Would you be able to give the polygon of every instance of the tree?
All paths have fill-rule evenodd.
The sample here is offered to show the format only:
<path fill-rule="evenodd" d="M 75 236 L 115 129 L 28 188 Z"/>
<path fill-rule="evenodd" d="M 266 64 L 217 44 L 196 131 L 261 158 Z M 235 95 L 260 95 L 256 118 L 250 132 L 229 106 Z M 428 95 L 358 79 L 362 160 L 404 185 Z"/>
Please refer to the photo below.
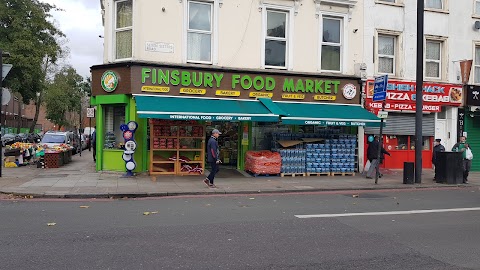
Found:
<path fill-rule="evenodd" d="M 55 76 L 52 82 L 48 86 L 45 96 L 45 101 L 47 118 L 53 123 L 60 127 L 65 126 L 70 126 L 73 124 L 71 120 L 66 117 L 68 113 L 80 114 L 80 105 L 82 101 L 82 97 L 84 96 L 82 86 L 84 82 L 83 77 L 78 74 L 74 68 L 70 66 L 65 66 Z"/>
<path fill-rule="evenodd" d="M 35 118 L 30 132 L 32 132 L 37 120 L 41 102 L 41 96 L 37 98 L 37 92 L 41 95 L 44 91 L 46 86 L 46 78 L 49 66 L 56 63 L 62 50 L 58 40 L 66 36 L 48 19 L 52 17 L 49 13 L 53 10 L 58 10 L 55 6 L 41 2 L 38 0 L 0 0 L 0 48 L 11 53 L 11 57 L 5 61 L 14 65 L 5 81 L 5 85 L 13 91 L 21 94 L 24 103 L 28 105 L 32 99 L 38 104 Z"/>

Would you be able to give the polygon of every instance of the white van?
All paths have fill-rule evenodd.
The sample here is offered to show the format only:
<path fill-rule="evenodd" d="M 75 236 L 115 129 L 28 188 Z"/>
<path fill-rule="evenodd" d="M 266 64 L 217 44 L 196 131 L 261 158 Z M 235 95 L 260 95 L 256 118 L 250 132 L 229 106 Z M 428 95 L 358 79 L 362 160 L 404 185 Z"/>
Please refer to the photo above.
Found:
<path fill-rule="evenodd" d="M 85 127 L 84 130 L 83 134 L 87 136 L 87 139 L 95 130 L 95 128 L 93 127 Z"/>

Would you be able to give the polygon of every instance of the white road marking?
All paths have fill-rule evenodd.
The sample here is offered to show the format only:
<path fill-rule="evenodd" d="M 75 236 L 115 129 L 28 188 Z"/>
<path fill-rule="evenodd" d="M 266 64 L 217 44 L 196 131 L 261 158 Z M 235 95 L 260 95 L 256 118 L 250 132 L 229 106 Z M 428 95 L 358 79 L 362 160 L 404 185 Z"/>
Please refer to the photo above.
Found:
<path fill-rule="evenodd" d="M 400 215 L 421 214 L 436 213 L 455 212 L 478 211 L 480 211 L 480 207 L 476 207 L 472 208 L 464 208 L 442 209 L 420 210 L 397 211 L 379 212 L 374 212 L 352 213 L 330 214 L 303 215 L 295 215 L 295 217 L 304 219 L 307 218 L 324 218 L 341 217 L 364 216 L 372 216 L 395 215 Z"/>

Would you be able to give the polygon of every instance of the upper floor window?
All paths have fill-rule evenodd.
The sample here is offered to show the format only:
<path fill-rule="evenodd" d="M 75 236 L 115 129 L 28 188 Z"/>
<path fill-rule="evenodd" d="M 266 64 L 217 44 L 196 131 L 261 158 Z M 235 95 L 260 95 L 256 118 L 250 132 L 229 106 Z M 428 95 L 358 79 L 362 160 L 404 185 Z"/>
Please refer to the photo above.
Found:
<path fill-rule="evenodd" d="M 267 9 L 266 14 L 265 52 L 264 65 L 267 67 L 276 67 L 285 68 L 287 67 L 288 39 L 288 23 L 289 12 L 285 11 L 271 10 Z"/>
<path fill-rule="evenodd" d="M 425 57 L 425 77 L 429 78 L 433 78 L 440 79 L 442 74 L 441 75 L 442 65 L 442 42 L 438 41 L 426 40 Z"/>
<path fill-rule="evenodd" d="M 477 45 L 475 48 L 475 53 L 474 70 L 474 83 L 476 84 L 480 84 L 480 45 Z"/>
<path fill-rule="evenodd" d="M 213 12 L 213 3 L 209 2 L 204 2 L 188 1 L 188 15 L 187 38 L 187 61 L 191 62 L 212 63 L 212 54 Z"/>
<path fill-rule="evenodd" d="M 425 0 L 425 8 L 435 9 L 439 9 L 443 10 L 443 1 L 445 0 Z"/>
<path fill-rule="evenodd" d="M 125 0 L 123 1 L 116 1 L 115 4 L 115 59 L 126 59 L 132 57 L 132 31 L 133 19 L 132 0 Z"/>
<path fill-rule="evenodd" d="M 476 0 L 475 3 L 475 13 L 476 15 L 480 15 L 480 0 Z"/>
<path fill-rule="evenodd" d="M 396 55 L 396 41 L 397 37 L 390 35 L 378 35 L 378 73 L 390 74 L 395 75 Z"/>
<path fill-rule="evenodd" d="M 321 56 L 321 69 L 328 71 L 341 71 L 342 51 L 342 19 L 333 17 L 324 17 L 322 21 L 322 29 L 323 31 L 322 35 Z"/>

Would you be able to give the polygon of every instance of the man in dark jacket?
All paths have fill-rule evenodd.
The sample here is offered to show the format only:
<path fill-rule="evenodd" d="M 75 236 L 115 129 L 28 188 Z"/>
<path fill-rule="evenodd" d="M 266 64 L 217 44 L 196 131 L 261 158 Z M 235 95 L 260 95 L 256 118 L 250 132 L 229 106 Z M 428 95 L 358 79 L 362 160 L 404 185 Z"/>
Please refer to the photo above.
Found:
<path fill-rule="evenodd" d="M 441 152 L 445 152 L 445 148 L 442 144 L 441 146 L 441 139 L 437 139 L 436 138 L 435 143 L 433 150 L 432 159 L 432 164 L 434 165 L 435 173 L 433 181 L 434 180 L 435 182 L 438 169 L 437 163 L 438 161 L 438 153 Z"/>
<path fill-rule="evenodd" d="M 370 162 L 371 164 L 370 168 L 367 174 L 367 178 L 372 178 L 373 170 L 376 169 L 375 167 L 383 162 L 384 158 L 385 153 L 386 154 L 390 156 L 390 153 L 384 149 L 384 147 L 380 145 L 379 138 L 379 136 L 375 136 L 373 141 L 369 144 L 367 151 L 367 158 Z M 378 151 L 381 146 L 380 153 L 380 159 L 379 163 L 377 160 L 378 156 Z M 379 177 L 383 177 L 383 174 L 379 173 Z"/>
<path fill-rule="evenodd" d="M 219 165 L 221 162 L 219 157 L 220 151 L 218 144 L 218 138 L 221 133 L 219 130 L 215 129 L 212 131 L 212 135 L 207 144 L 207 162 L 210 164 L 211 168 L 210 174 L 208 176 L 203 182 L 208 186 L 213 188 L 217 187 L 214 184 L 214 179 L 219 170 Z"/>

